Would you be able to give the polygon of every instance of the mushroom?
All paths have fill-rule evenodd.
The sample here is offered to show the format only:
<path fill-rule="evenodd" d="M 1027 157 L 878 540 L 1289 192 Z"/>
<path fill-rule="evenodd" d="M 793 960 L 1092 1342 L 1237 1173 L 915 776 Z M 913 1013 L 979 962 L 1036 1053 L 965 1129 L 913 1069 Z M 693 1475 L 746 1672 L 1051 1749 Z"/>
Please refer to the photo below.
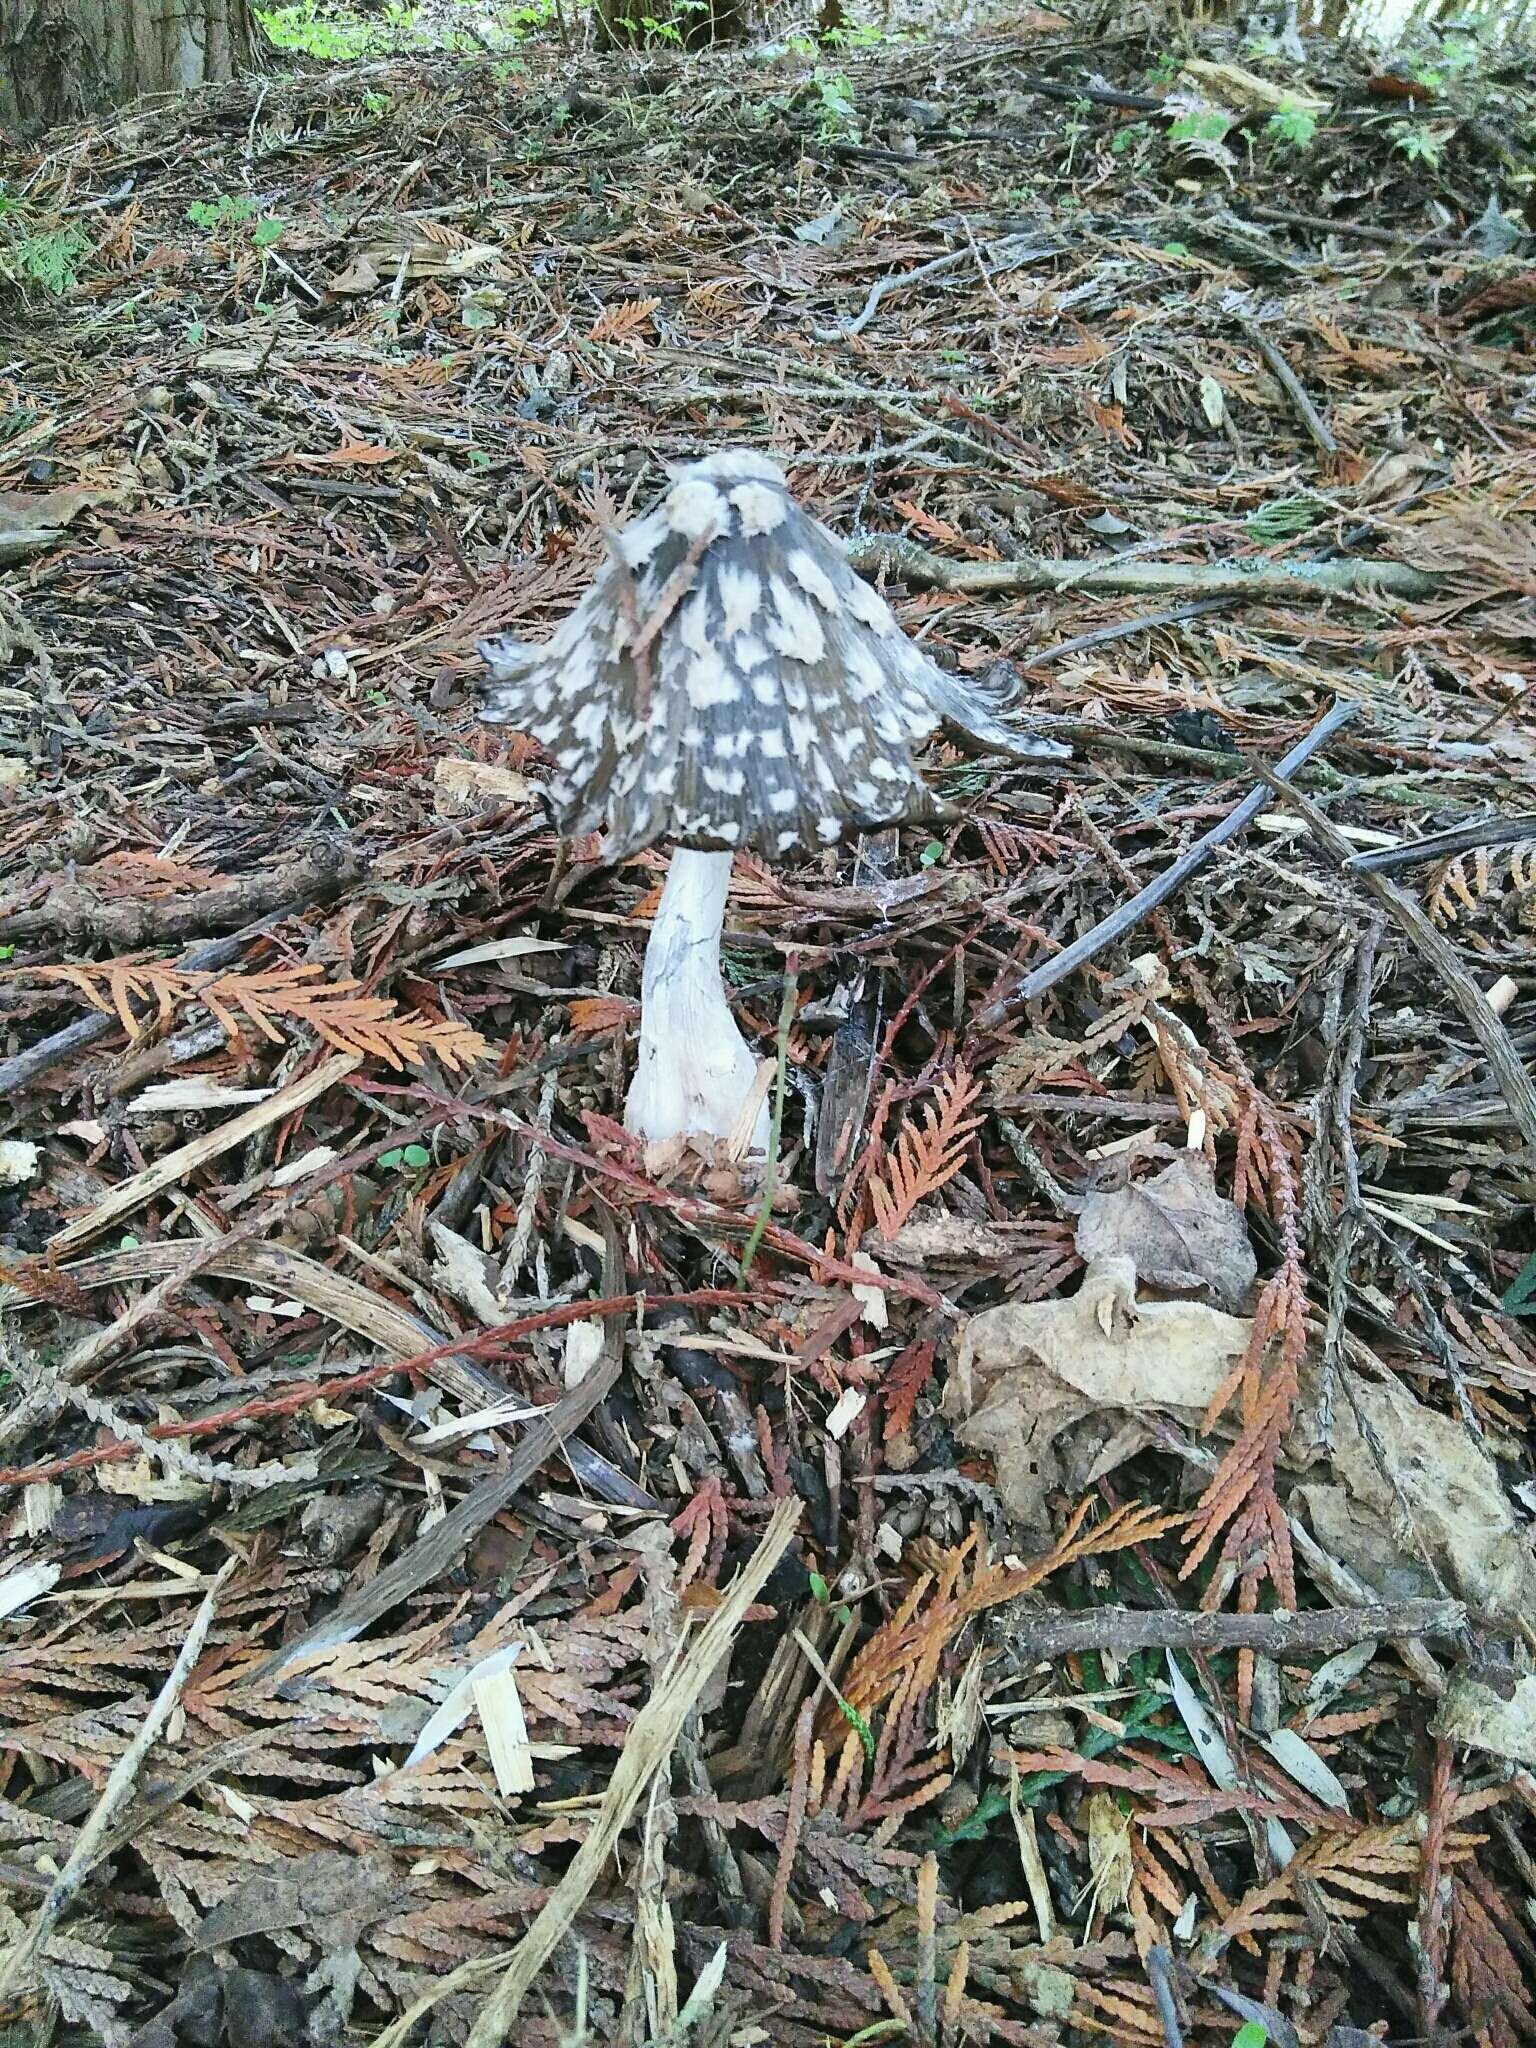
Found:
<path fill-rule="evenodd" d="M 625 1127 L 646 1141 L 736 1137 L 738 1150 L 767 1151 L 768 1117 L 764 1101 L 745 1132 L 738 1128 L 754 1095 L 758 1065 L 735 1023 L 720 978 L 720 937 L 734 851 L 751 845 L 772 859 L 829 847 L 850 827 L 872 829 L 942 812 L 916 769 L 910 748 L 947 717 L 988 743 L 1016 753 L 1065 754 L 1055 743 L 1022 735 L 973 689 L 944 673 L 904 634 L 883 598 L 852 570 L 836 537 L 797 506 L 776 463 L 757 453 L 729 450 L 672 470 L 670 487 L 651 509 L 609 538 L 610 557 L 585 596 L 548 641 L 534 647 L 506 637 L 479 643 L 490 672 L 482 688 L 482 719 L 526 731 L 554 762 L 543 793 L 564 836 L 604 830 L 607 858 L 618 861 L 665 839 L 675 848 L 644 960 L 638 1069 L 625 1104 Z"/>

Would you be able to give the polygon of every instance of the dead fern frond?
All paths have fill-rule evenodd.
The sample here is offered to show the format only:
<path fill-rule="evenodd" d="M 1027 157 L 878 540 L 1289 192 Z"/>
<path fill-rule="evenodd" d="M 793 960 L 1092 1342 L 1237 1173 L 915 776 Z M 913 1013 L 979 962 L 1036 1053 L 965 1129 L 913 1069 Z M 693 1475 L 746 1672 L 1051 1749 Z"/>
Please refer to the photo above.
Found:
<path fill-rule="evenodd" d="M 933 1101 L 923 1109 L 921 1122 L 907 1121 L 886 1161 L 886 1181 L 872 1183 L 871 1194 L 879 1234 L 889 1241 L 909 1218 L 919 1201 L 936 1192 L 959 1172 L 971 1139 L 984 1117 L 973 1107 L 982 1085 L 959 1060 L 936 1087 Z"/>

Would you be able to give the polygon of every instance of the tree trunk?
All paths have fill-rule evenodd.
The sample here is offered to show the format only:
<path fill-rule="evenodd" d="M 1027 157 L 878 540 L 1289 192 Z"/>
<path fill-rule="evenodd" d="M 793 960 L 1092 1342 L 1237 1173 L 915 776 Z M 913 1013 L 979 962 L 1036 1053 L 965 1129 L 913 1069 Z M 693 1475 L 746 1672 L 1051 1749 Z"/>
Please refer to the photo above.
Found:
<path fill-rule="evenodd" d="M 748 28 L 748 0 L 593 0 L 594 37 L 599 49 L 684 48 L 692 51 L 742 41 Z"/>
<path fill-rule="evenodd" d="M 145 94 L 174 92 L 203 83 L 228 79 L 256 67 L 257 34 L 250 0 L 0 0 L 0 124 L 33 130 L 70 121 Z"/>

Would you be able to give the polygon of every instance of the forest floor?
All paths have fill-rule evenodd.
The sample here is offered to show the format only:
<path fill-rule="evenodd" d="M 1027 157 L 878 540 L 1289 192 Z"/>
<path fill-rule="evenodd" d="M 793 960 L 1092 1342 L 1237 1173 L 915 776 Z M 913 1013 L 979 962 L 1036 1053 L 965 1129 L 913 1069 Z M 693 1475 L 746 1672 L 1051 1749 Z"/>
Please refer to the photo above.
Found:
<path fill-rule="evenodd" d="M 5 1307 L 0 1813 L 5 2039 L 256 2044 L 366 2038 L 654 2044 L 1329 2042 L 1536 2038 L 1536 1609 L 1532 1200 L 1536 1187 L 1536 392 L 1531 69 L 1444 37 L 1396 68 L 1319 40 L 1295 55 L 1128 11 L 1105 32 L 1030 9 L 983 35 L 693 57 L 525 51 L 285 71 L 11 150 L 0 200 L 0 1304 Z M 1063 763 L 929 749 L 949 822 L 734 875 L 725 968 L 787 1106 L 772 1209 L 729 1160 L 647 1160 L 619 1123 L 661 849 L 613 868 L 545 823 L 537 748 L 475 723 L 476 637 L 550 631 L 604 559 L 600 520 L 652 496 L 668 462 L 734 444 L 773 450 L 803 502 L 885 571 L 902 624 L 961 673 L 1013 671 Z M 1226 820 L 1251 791 L 1268 806 L 1053 986 L 1012 991 Z M 1326 719 L 1293 777 L 1263 780 Z"/>

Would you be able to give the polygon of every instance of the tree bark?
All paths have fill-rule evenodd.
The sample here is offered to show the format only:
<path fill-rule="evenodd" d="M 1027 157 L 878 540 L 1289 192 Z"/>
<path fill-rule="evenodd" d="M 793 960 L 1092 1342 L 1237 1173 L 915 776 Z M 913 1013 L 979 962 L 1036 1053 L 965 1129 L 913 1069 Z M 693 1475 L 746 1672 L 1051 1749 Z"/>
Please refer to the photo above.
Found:
<path fill-rule="evenodd" d="M 174 92 L 205 83 L 229 79 L 255 67 L 258 41 L 250 0 L 0 0 L 0 125 L 33 130 L 71 121 L 146 94 Z"/>

